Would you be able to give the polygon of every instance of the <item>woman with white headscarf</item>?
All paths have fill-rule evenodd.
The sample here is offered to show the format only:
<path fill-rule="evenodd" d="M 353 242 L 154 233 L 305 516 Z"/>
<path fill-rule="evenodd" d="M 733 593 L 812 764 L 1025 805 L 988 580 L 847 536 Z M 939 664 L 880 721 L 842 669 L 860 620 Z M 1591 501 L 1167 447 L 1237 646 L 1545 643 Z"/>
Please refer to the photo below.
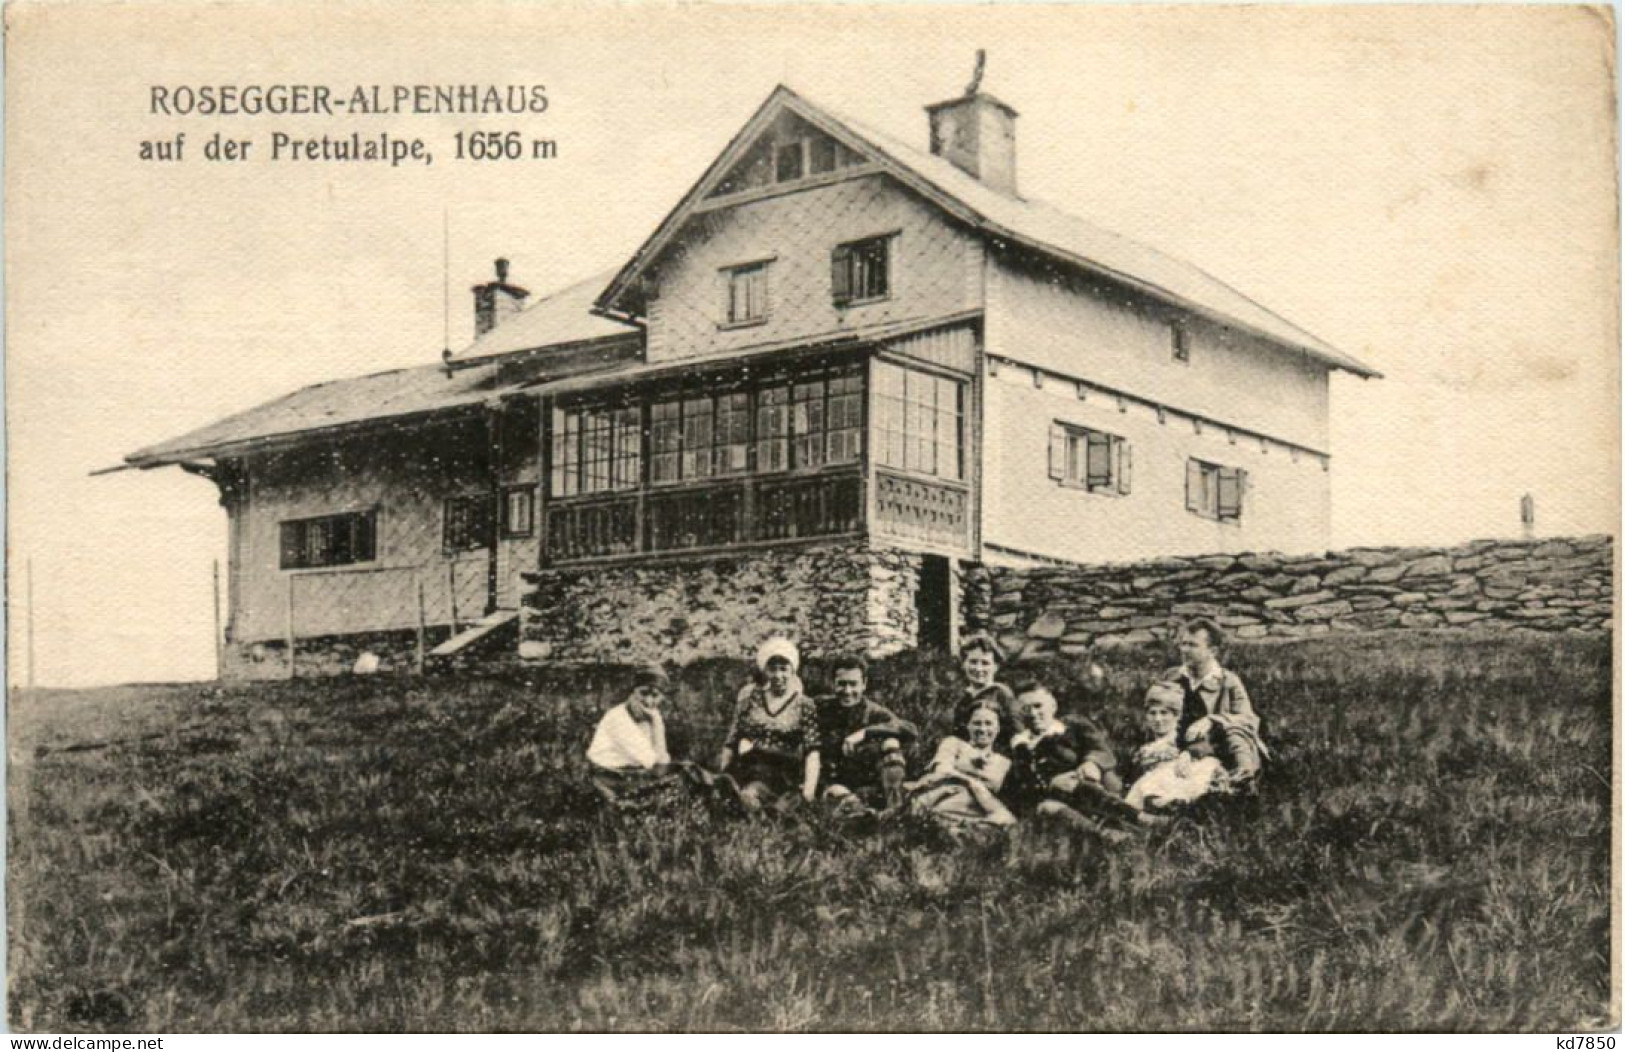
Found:
<path fill-rule="evenodd" d="M 740 693 L 721 757 L 721 768 L 736 781 L 747 807 L 754 810 L 774 800 L 793 800 L 798 791 L 803 800 L 812 801 L 817 787 L 820 768 L 815 702 L 804 694 L 798 675 L 799 653 L 793 642 L 777 636 L 761 644 L 755 659 L 763 681 L 748 686 Z"/>

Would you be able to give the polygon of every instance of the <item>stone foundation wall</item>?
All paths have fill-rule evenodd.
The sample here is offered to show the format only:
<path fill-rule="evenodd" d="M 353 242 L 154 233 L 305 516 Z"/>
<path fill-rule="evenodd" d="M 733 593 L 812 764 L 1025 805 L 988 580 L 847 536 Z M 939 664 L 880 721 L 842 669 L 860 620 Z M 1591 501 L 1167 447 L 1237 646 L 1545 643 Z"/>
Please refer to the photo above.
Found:
<path fill-rule="evenodd" d="M 681 664 L 703 657 L 750 655 L 767 636 L 780 633 L 797 641 L 806 655 L 817 656 L 852 650 L 879 656 L 914 647 L 918 638 L 917 592 L 921 557 L 855 541 L 638 564 L 618 564 L 550 569 L 526 576 L 535 586 L 524 600 L 521 657 L 572 662 L 628 662 L 653 660 Z"/>
<path fill-rule="evenodd" d="M 1386 629 L 1419 628 L 1608 632 L 1613 626 L 1613 540 L 1605 535 L 1535 541 L 1479 541 L 1452 548 L 1359 548 L 1317 556 L 1287 556 L 1271 553 L 1159 559 L 1127 564 L 1043 569 L 975 568 L 966 584 L 963 611 L 967 629 L 993 630 L 1012 656 L 1086 652 L 1093 647 L 1145 643 L 1167 638 L 1174 624 L 1188 616 L 1210 616 L 1237 639 L 1282 639 Z"/>
<path fill-rule="evenodd" d="M 380 674 L 413 673 L 416 669 L 416 630 L 405 630 L 330 636 L 298 640 L 296 647 L 296 675 L 301 678 L 343 675 L 351 672 L 359 655 L 369 650 L 380 657 Z M 289 674 L 286 646 L 282 640 L 255 643 L 232 643 L 225 646 L 223 679 L 229 681 L 287 679 Z M 425 650 L 431 649 L 450 636 L 449 626 L 428 626 L 425 636 Z"/>

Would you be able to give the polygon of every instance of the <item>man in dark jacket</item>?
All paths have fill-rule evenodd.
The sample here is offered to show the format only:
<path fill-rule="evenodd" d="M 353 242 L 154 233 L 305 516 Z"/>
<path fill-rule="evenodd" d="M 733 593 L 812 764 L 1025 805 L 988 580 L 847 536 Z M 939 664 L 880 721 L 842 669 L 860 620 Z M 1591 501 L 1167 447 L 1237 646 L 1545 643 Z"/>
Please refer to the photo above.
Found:
<path fill-rule="evenodd" d="M 1005 797 L 1018 815 L 1029 815 L 1040 810 L 1053 811 L 1051 803 L 1076 809 L 1098 810 L 1101 797 L 1110 802 L 1121 795 L 1122 785 L 1116 770 L 1116 758 L 1106 732 L 1081 714 L 1057 719 L 1057 703 L 1052 693 L 1035 679 L 1019 683 L 1015 691 L 1020 728 L 1010 740 L 1012 767 L 1005 784 Z"/>
<path fill-rule="evenodd" d="M 824 797 L 839 804 L 852 799 L 870 806 L 894 806 L 907 773 L 904 751 L 918 737 L 915 725 L 865 697 L 867 665 L 861 657 L 844 656 L 834 662 L 833 696 L 819 698 L 817 710 L 818 734 Z"/>

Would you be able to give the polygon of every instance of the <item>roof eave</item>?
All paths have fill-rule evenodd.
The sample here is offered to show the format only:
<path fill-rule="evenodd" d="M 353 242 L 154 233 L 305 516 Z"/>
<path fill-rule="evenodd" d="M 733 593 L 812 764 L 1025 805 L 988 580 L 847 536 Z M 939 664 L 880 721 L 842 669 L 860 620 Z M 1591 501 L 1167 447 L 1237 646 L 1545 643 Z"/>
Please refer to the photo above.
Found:
<path fill-rule="evenodd" d="M 1304 343 L 1289 341 L 1205 304 L 1198 303 L 1156 284 L 1011 230 L 984 219 L 980 225 L 983 231 L 996 238 L 1015 243 L 1087 272 L 1099 275 L 1147 294 L 1190 312 L 1242 331 L 1286 350 L 1303 354 L 1330 368 L 1347 372 L 1365 379 L 1381 379 L 1381 373 L 1342 353 L 1331 353 Z"/>
<path fill-rule="evenodd" d="M 445 363 L 451 370 L 456 371 L 475 366 L 485 366 L 502 363 L 504 359 L 553 353 L 562 354 L 616 342 L 642 339 L 641 323 L 627 323 L 640 325 L 638 329 L 622 332 L 609 333 L 585 339 L 506 350 L 474 357 L 453 357 Z M 624 321 L 594 309 L 590 312 L 619 321 Z"/>
<path fill-rule="evenodd" d="M 476 411 L 488 401 L 515 392 L 506 392 L 479 399 L 410 412 L 369 417 L 340 423 L 238 438 L 149 454 L 142 450 L 125 457 L 126 465 L 144 470 L 179 464 L 201 458 L 220 458 L 275 451 L 351 435 L 386 426 L 397 426 L 403 423 L 422 423 L 433 417 L 467 415 Z"/>

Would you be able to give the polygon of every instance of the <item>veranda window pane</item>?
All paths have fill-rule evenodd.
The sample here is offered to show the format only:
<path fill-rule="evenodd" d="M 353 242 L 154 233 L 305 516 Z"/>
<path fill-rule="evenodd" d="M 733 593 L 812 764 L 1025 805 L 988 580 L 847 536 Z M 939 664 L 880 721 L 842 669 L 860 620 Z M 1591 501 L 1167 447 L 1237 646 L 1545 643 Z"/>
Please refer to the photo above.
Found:
<path fill-rule="evenodd" d="M 683 404 L 683 478 L 705 478 L 712 474 L 713 415 L 711 399 L 707 398 L 686 400 Z"/>
<path fill-rule="evenodd" d="M 787 467 L 789 413 L 787 404 L 789 393 L 785 387 L 763 389 L 758 395 L 757 426 L 757 471 L 762 472 L 780 471 Z"/>
<path fill-rule="evenodd" d="M 614 446 L 613 485 L 615 489 L 636 489 L 640 483 L 641 467 L 641 442 L 640 411 L 636 406 L 621 408 L 615 411 L 613 428 L 615 437 Z"/>
<path fill-rule="evenodd" d="M 720 396 L 716 404 L 715 438 L 717 443 L 714 463 L 716 474 L 742 474 L 748 469 L 749 417 L 749 395 L 743 391 Z"/>
<path fill-rule="evenodd" d="M 583 455 L 584 469 L 583 492 L 602 492 L 610 487 L 610 463 L 613 451 L 612 421 L 608 414 L 602 411 L 583 413 Z"/>
<path fill-rule="evenodd" d="M 579 460 L 578 428 L 575 415 L 555 406 L 552 421 L 552 493 L 557 496 L 567 496 L 575 493 L 578 479 L 577 469 Z"/>
<path fill-rule="evenodd" d="M 959 391 L 951 381 L 942 381 L 952 385 L 946 392 L 939 384 L 937 410 L 935 423 L 938 454 L 938 474 L 944 477 L 956 479 L 962 477 L 962 452 L 960 415 L 958 405 Z"/>
<path fill-rule="evenodd" d="M 795 384 L 791 429 L 794 440 L 794 467 L 813 467 L 823 464 L 825 451 L 823 442 L 825 410 L 824 403 L 825 383 L 821 380 Z"/>
<path fill-rule="evenodd" d="M 862 390 L 861 376 L 848 375 L 832 379 L 829 386 L 828 415 L 828 460 L 832 463 L 842 463 L 857 460 L 861 454 Z"/>
<path fill-rule="evenodd" d="M 889 362 L 874 362 L 873 372 L 876 394 L 881 397 L 902 398 L 904 394 L 904 371 L 899 367 Z"/>

